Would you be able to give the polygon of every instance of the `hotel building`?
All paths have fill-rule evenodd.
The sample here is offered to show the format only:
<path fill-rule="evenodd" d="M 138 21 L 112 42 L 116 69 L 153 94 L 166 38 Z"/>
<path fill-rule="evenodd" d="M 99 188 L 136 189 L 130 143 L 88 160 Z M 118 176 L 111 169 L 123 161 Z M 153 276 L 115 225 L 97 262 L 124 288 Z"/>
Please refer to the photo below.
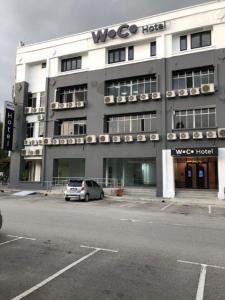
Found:
<path fill-rule="evenodd" d="M 225 175 L 225 1 L 216 1 L 204 4 L 168 12 L 82 33 L 28 45 L 20 45 L 17 50 L 15 87 L 14 92 L 15 116 L 13 150 L 11 156 L 10 184 L 15 187 L 26 188 L 42 188 L 50 183 L 73 177 L 101 178 L 105 187 L 120 184 L 126 188 L 135 187 L 145 189 L 146 193 L 153 189 L 157 196 L 173 198 L 179 189 L 210 190 L 220 199 L 224 199 Z"/>

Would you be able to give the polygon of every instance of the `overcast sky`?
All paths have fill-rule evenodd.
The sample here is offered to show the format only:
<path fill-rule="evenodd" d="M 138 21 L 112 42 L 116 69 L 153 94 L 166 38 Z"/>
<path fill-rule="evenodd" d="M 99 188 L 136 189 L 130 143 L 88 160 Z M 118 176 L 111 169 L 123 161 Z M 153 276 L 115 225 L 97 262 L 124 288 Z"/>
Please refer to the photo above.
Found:
<path fill-rule="evenodd" d="M 14 76 L 16 49 L 19 40 L 29 43 L 40 41 L 84 31 L 91 29 L 125 21 L 139 18 L 166 11 L 210 1 L 198 0 L 105 0 L 14 0 L 1 0 L 0 21 L 1 19 L 0 31 L 0 112 L 2 112 L 3 100 L 11 100 L 11 92 Z"/>

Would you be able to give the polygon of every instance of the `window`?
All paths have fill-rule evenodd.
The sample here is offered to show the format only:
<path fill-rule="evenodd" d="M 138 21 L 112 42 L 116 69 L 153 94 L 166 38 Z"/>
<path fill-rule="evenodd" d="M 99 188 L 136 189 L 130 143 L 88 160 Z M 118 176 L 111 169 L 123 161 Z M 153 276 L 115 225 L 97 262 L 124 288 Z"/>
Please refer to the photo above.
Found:
<path fill-rule="evenodd" d="M 106 119 L 107 127 L 107 133 L 113 134 L 130 133 L 152 132 L 157 130 L 157 126 L 156 121 L 157 121 L 155 112 L 152 112 L 148 113 L 132 115 L 121 115 L 109 117 Z"/>
<path fill-rule="evenodd" d="M 42 68 L 46 68 L 46 62 L 43 62 L 42 64 Z"/>
<path fill-rule="evenodd" d="M 150 56 L 156 56 L 156 41 L 152 42 L 150 44 Z"/>
<path fill-rule="evenodd" d="M 214 68 L 213 66 L 209 66 L 207 67 L 189 70 L 185 70 L 177 71 L 173 72 L 172 79 L 172 86 L 173 90 L 186 89 L 198 87 L 201 87 L 202 84 L 206 84 L 213 83 L 215 82 L 214 73 L 215 73 Z"/>
<path fill-rule="evenodd" d="M 26 138 L 32 138 L 34 134 L 34 123 L 27 123 L 26 134 Z"/>
<path fill-rule="evenodd" d="M 204 31 L 206 32 L 194 33 L 196 34 L 191 34 L 191 49 L 199 48 L 209 46 L 211 45 L 211 31 Z"/>
<path fill-rule="evenodd" d="M 44 122 L 39 122 L 39 126 L 38 131 L 39 129 L 38 133 L 39 138 L 40 137 L 44 137 Z"/>
<path fill-rule="evenodd" d="M 87 85 L 83 85 L 81 86 L 77 86 L 65 87 L 57 89 L 57 93 L 56 100 L 57 102 L 64 103 L 80 101 L 87 101 Z"/>
<path fill-rule="evenodd" d="M 118 48 L 120 49 L 116 49 L 110 50 L 108 52 L 108 62 L 109 64 L 114 63 L 116 63 L 121 62 L 126 60 L 126 48 Z"/>
<path fill-rule="evenodd" d="M 28 107 L 36 108 L 37 96 L 37 94 L 35 93 L 29 93 L 28 96 Z"/>
<path fill-rule="evenodd" d="M 119 96 L 125 96 L 136 95 L 146 93 L 150 93 L 157 92 L 158 88 L 157 80 L 157 76 L 155 74 L 153 75 L 145 76 L 136 78 L 124 79 L 123 80 L 107 82 L 106 85 L 106 92 L 107 96 L 112 95 L 116 97 Z"/>
<path fill-rule="evenodd" d="M 183 36 L 180 36 L 180 51 L 188 50 L 187 49 L 187 35 Z"/>
<path fill-rule="evenodd" d="M 210 108 L 206 107 L 207 108 L 200 108 L 196 109 L 186 110 L 175 111 L 174 114 L 174 129 L 199 129 L 212 128 L 216 127 L 216 110 L 215 106 Z"/>
<path fill-rule="evenodd" d="M 45 107 L 45 92 L 41 92 L 40 95 L 40 107 Z"/>
<path fill-rule="evenodd" d="M 72 70 L 81 69 L 81 60 L 82 60 L 81 56 L 72 58 L 64 59 L 61 61 L 61 72 L 69 71 Z"/>
<path fill-rule="evenodd" d="M 84 135 L 86 134 L 86 120 L 78 119 L 76 120 L 59 120 L 55 122 L 55 129 L 54 131 L 55 135 L 65 136 Z"/>
<path fill-rule="evenodd" d="M 128 60 L 133 60 L 134 58 L 134 47 L 133 46 L 129 46 L 128 49 Z"/>

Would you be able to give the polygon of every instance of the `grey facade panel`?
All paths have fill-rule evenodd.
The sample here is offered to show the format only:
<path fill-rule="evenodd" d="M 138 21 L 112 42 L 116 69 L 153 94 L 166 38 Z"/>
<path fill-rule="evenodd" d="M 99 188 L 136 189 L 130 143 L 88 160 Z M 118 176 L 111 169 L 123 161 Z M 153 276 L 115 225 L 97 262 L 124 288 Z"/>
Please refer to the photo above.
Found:
<path fill-rule="evenodd" d="M 104 133 L 104 118 L 110 115 L 125 114 L 150 111 L 157 111 L 157 131 L 160 135 L 160 142 L 155 142 L 139 143 L 135 142 L 130 144 L 123 143 L 116 145 L 111 143 L 106 145 L 101 144 L 80 146 L 76 145 L 72 146 L 45 146 L 44 165 L 42 177 L 43 181 L 51 181 L 55 172 L 53 164 L 54 159 L 65 158 L 85 158 L 85 176 L 90 177 L 100 178 L 104 177 L 103 170 L 103 162 L 104 158 L 156 158 L 157 192 L 158 197 L 162 195 L 162 149 L 170 149 L 178 147 L 207 147 L 212 146 L 221 147 L 225 147 L 225 140 L 221 140 L 217 139 L 213 140 L 194 140 L 182 141 L 178 140 L 173 142 L 167 141 L 167 132 L 181 132 L 178 130 L 173 131 L 172 124 L 172 112 L 177 109 L 179 110 L 207 106 L 216 106 L 217 114 L 217 125 L 219 129 L 225 127 L 224 115 L 225 111 L 225 75 L 224 60 L 225 54 L 224 50 L 214 50 L 193 54 L 188 54 L 167 59 L 158 60 L 131 64 L 113 67 L 108 67 L 103 70 L 98 70 L 65 75 L 59 76 L 55 78 L 49 78 L 47 86 L 47 109 L 46 136 L 50 137 L 54 137 L 54 122 L 59 119 L 74 118 L 87 118 L 87 134 L 92 134 L 99 135 Z M 153 74 L 157 74 L 159 82 L 159 90 L 162 96 L 162 100 L 151 101 L 143 103 L 142 102 L 108 106 L 104 104 L 105 86 L 105 81 Z M 172 89 L 172 72 L 176 70 L 186 69 L 199 67 L 209 65 L 214 65 L 216 72 L 216 93 L 212 95 L 181 98 L 177 97 L 171 100 L 166 99 L 166 91 Z M 87 84 L 88 88 L 88 103 L 86 107 L 81 109 L 58 111 L 51 111 L 50 104 L 54 101 L 55 89 L 59 87 L 63 87 L 83 84 Z M 19 167 L 18 161 L 20 157 L 18 153 L 12 153 L 12 161 L 17 161 L 17 163 L 11 165 L 11 184 L 18 182 L 17 175 Z M 24 92 L 16 94 L 16 98 L 22 107 L 28 88 L 26 83 L 22 83 Z M 16 134 L 19 141 L 20 148 L 26 135 L 21 135 L 18 130 Z M 18 122 L 20 130 L 24 132 L 24 116 Z"/>

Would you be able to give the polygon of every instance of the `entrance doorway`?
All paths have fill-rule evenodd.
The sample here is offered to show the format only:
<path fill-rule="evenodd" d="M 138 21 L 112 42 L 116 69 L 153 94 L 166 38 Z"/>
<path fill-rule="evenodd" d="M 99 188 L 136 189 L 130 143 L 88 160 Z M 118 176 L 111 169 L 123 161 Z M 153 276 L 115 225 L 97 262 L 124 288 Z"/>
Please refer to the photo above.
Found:
<path fill-rule="evenodd" d="M 218 176 L 217 173 L 217 157 L 190 157 L 186 158 L 175 158 L 175 184 L 176 188 L 199 189 L 216 189 L 217 187 Z"/>

